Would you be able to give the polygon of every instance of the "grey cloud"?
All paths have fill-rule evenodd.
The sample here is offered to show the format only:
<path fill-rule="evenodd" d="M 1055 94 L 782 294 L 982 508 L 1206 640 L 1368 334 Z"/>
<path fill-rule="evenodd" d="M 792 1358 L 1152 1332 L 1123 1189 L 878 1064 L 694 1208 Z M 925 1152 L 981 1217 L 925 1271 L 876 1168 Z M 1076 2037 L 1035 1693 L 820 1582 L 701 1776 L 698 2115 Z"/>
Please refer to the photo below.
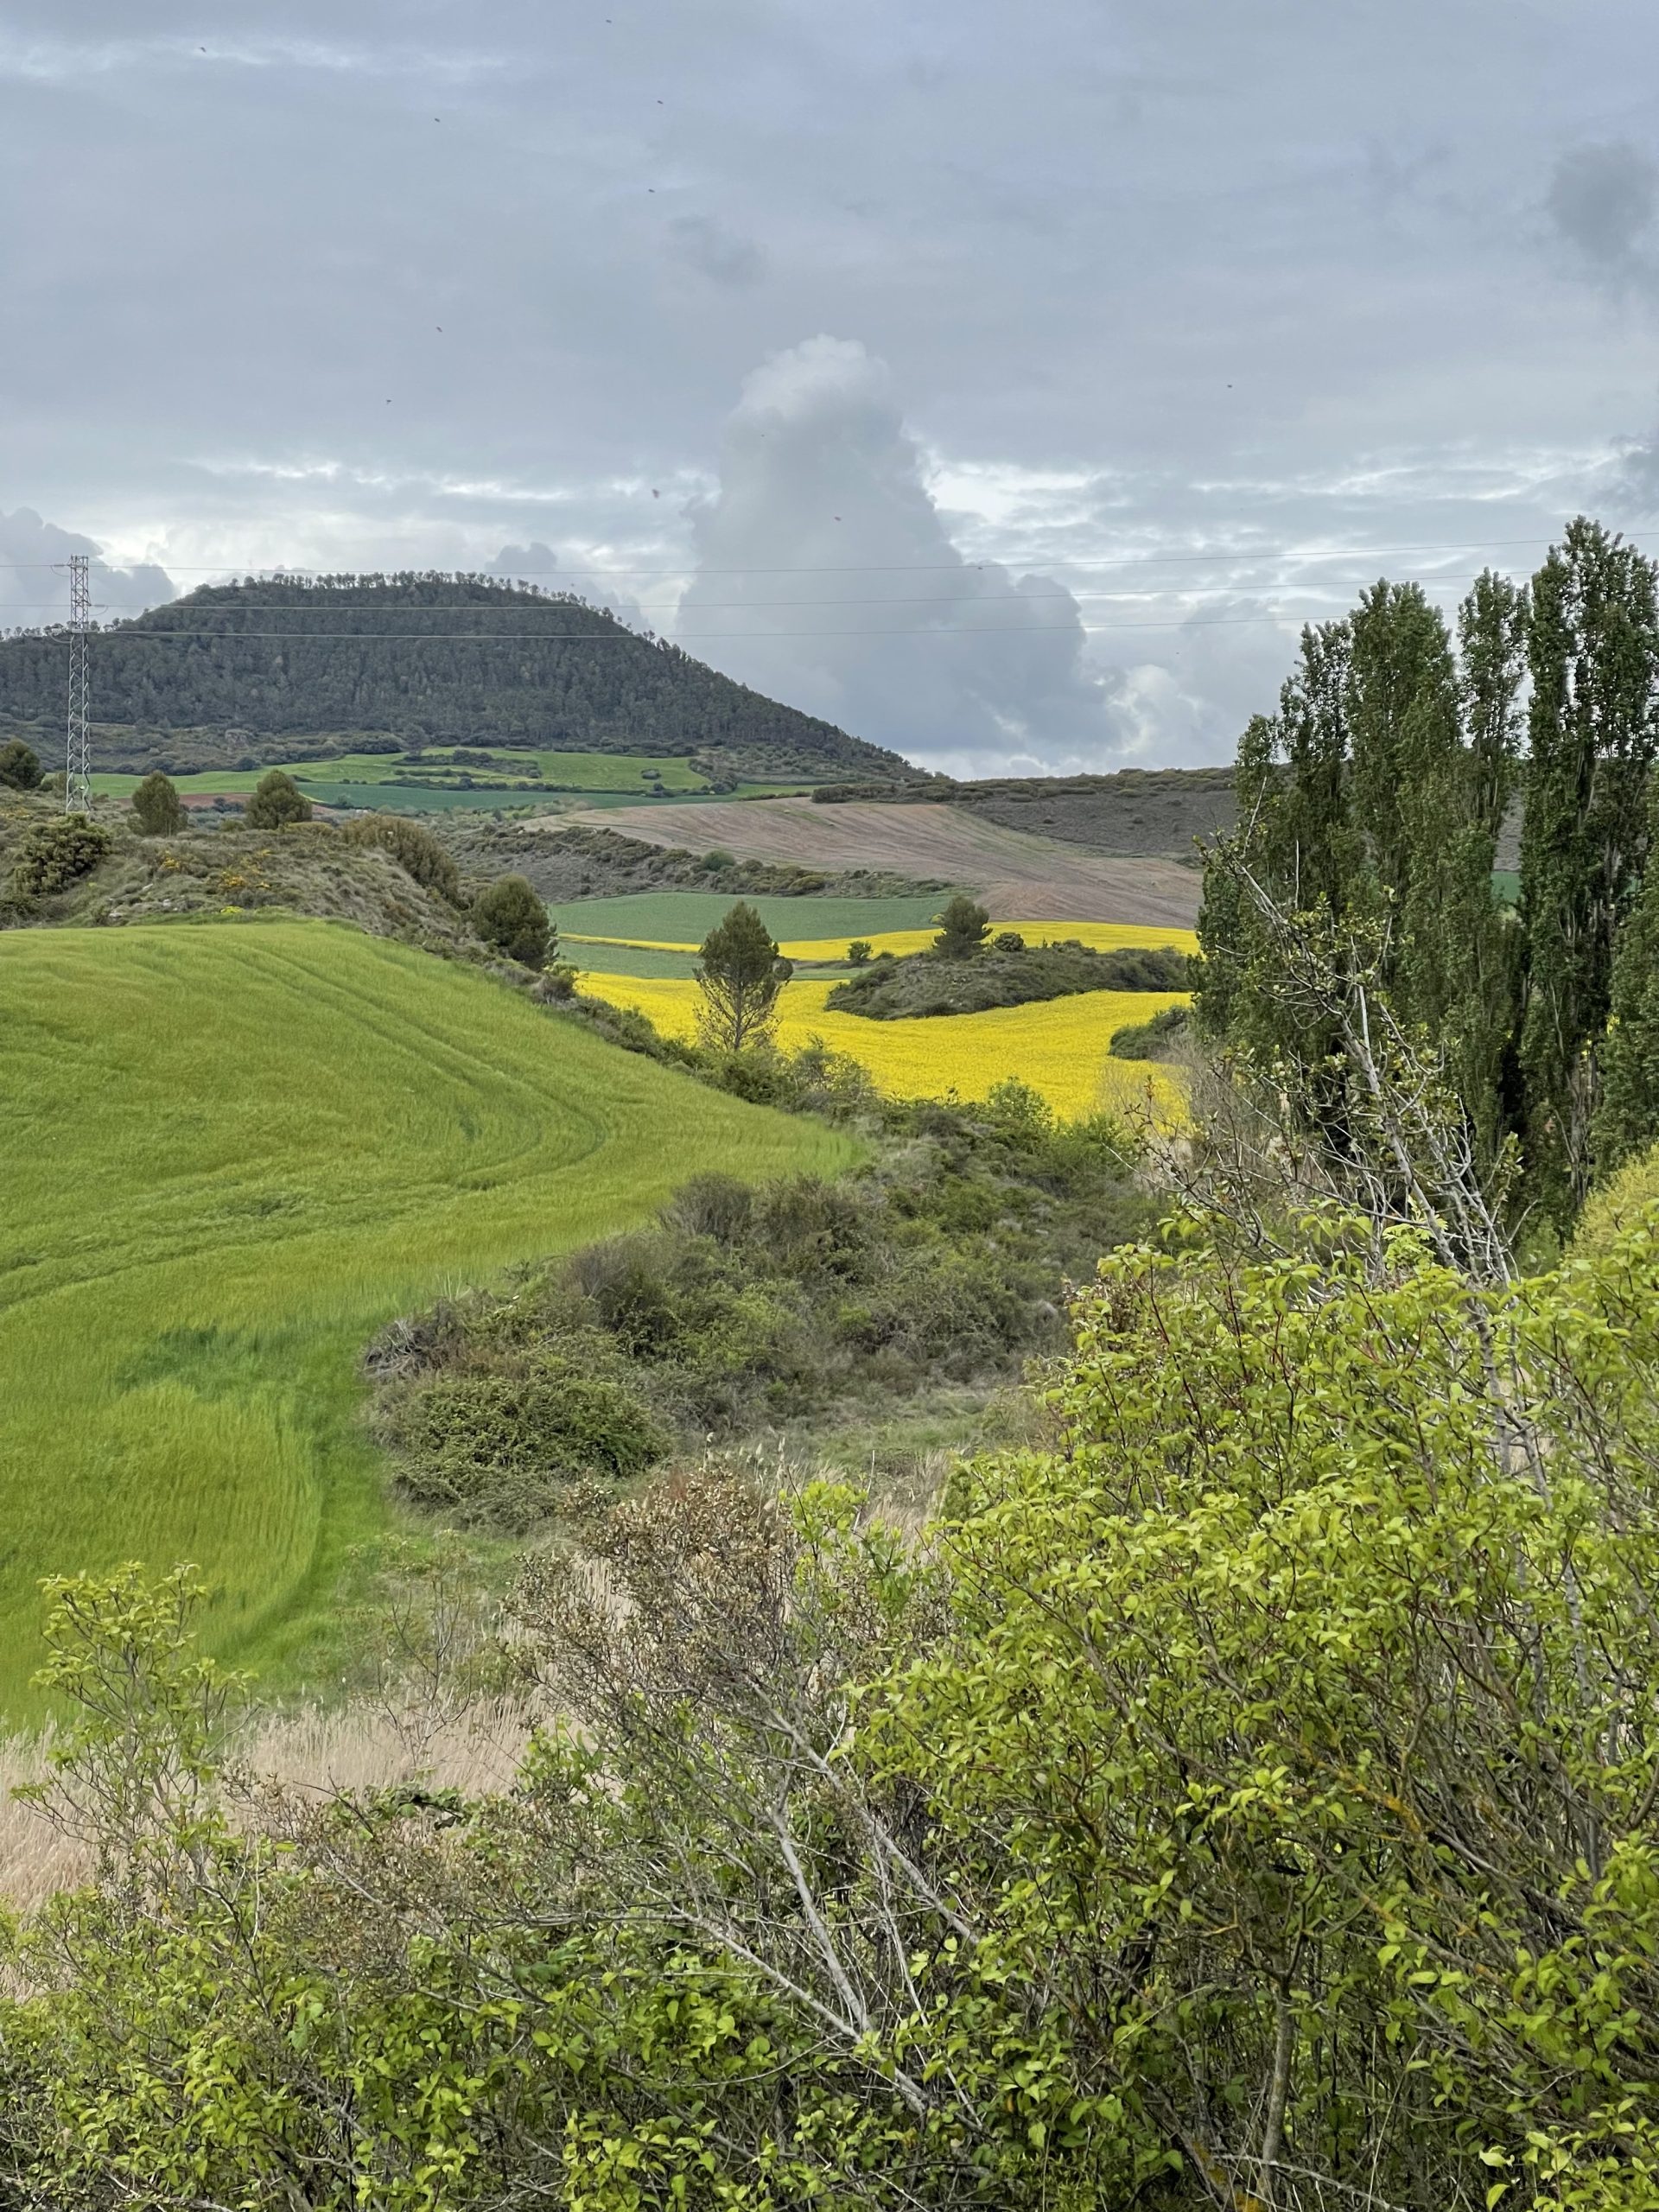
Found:
<path fill-rule="evenodd" d="M 868 734 L 1058 760 L 1230 747 L 1241 709 L 1270 702 L 1294 621 L 1342 604 L 1365 575 L 1425 565 L 1416 554 L 1327 565 L 1307 549 L 1448 546 L 1447 576 L 1491 558 L 1524 567 L 1619 457 L 1609 430 L 1649 419 L 1652 323 L 1601 301 L 1659 299 L 1644 86 L 1659 66 L 1659 15 L 1632 0 L 1517 10 L 1493 0 L 1399 0 L 1387 11 L 1295 0 L 1240 10 L 1184 0 L 1050 0 L 1040 35 L 999 0 L 817 8 L 715 0 L 693 10 L 549 11 L 541 0 L 245 0 L 206 19 L 197 0 L 9 0 L 0 57 L 0 283 L 8 328 L 29 334 L 0 359 L 0 480 L 11 503 L 77 521 L 114 566 L 158 562 L 175 578 L 260 567 L 475 567 L 545 529 L 573 588 L 671 620 L 672 580 L 701 550 L 696 510 L 742 377 L 805 332 L 850 331 L 890 363 L 944 521 L 865 480 L 877 549 L 942 530 L 946 594 L 977 593 L 976 623 L 1046 622 L 1000 639 L 706 638 L 699 650 L 870 718 Z M 1177 556 L 1135 604 L 1093 599 L 1123 555 Z M 1079 607 L 1014 604 L 1026 573 L 1069 587 Z M 735 627 L 704 578 L 684 626 Z M 785 547 L 817 529 L 812 509 L 764 522 Z"/>
<path fill-rule="evenodd" d="M 106 620 L 135 613 L 178 596 L 177 588 L 163 569 L 152 563 L 110 565 L 95 540 L 48 522 L 30 508 L 20 506 L 9 514 L 0 509 L 0 626 L 31 627 L 66 620 L 67 607 L 67 560 L 71 554 L 92 555 L 89 574 L 96 620 Z"/>
<path fill-rule="evenodd" d="M 670 249 L 677 259 L 717 285 L 741 287 L 759 283 L 766 270 L 766 257 L 755 241 L 735 233 L 714 218 L 687 215 L 673 219 L 669 226 Z"/>
<path fill-rule="evenodd" d="M 524 582 L 550 589 L 557 588 L 556 572 L 559 563 L 554 550 L 542 541 L 532 541 L 527 544 L 505 544 L 493 560 L 483 564 L 481 573 L 506 580 Z"/>
<path fill-rule="evenodd" d="M 905 426 L 887 369 L 856 342 L 820 335 L 769 359 L 748 378 L 722 437 L 718 492 L 692 511 L 699 569 L 681 605 L 678 634 L 691 648 L 718 639 L 720 662 L 763 688 L 931 765 L 986 754 L 1076 753 L 1104 762 L 1121 740 L 1107 683 L 1085 664 L 1077 604 L 1065 587 L 1030 574 L 1016 579 L 997 563 L 969 563 L 952 541 L 925 481 L 921 454 Z"/>
<path fill-rule="evenodd" d="M 1659 202 L 1659 169 L 1649 157 L 1630 143 L 1619 142 L 1578 146 L 1567 151 L 1557 162 L 1547 195 L 1546 208 L 1559 234 L 1596 276 L 1620 283 L 1638 276 L 1650 280 L 1655 272 L 1651 240 L 1656 208 Z"/>

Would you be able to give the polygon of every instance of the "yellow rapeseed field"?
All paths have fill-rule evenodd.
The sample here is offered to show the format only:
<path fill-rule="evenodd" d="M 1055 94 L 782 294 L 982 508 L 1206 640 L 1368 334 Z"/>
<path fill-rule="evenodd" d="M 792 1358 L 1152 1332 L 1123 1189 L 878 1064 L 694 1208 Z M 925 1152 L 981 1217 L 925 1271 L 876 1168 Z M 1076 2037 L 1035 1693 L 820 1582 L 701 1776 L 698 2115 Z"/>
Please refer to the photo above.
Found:
<path fill-rule="evenodd" d="M 1133 947 L 1168 947 L 1194 955 L 1198 950 L 1198 936 L 1192 930 L 1143 925 L 1072 921 L 997 920 L 993 929 L 1016 931 L 1032 943 L 1072 940 L 1100 951 Z M 938 931 L 931 927 L 871 933 L 866 939 L 874 953 L 890 952 L 899 957 L 923 950 L 932 944 Z M 840 938 L 781 941 L 780 951 L 793 961 L 843 960 L 850 938 Z M 696 952 L 697 945 L 683 942 L 562 934 L 562 942 L 569 946 L 632 945 L 643 950 Z"/>
<path fill-rule="evenodd" d="M 969 1014 L 880 1021 L 831 1011 L 824 1004 L 832 983 L 801 978 L 784 987 L 779 1037 L 784 1046 L 796 1050 L 816 1038 L 861 1063 L 882 1089 L 899 1096 L 932 1096 L 953 1090 L 963 1098 L 982 1097 L 1000 1081 L 1015 1076 L 1037 1089 L 1062 1116 L 1077 1119 L 1104 1106 L 1124 1115 L 1147 1115 L 1164 1122 L 1180 1117 L 1185 1095 L 1179 1074 L 1160 1065 L 1112 1059 L 1108 1051 L 1112 1034 L 1186 998 L 1180 993 L 1097 992 Z M 698 991 L 690 979 L 652 979 L 587 971 L 582 980 L 585 992 L 642 1012 L 664 1033 L 688 1036 L 694 1031 Z"/>

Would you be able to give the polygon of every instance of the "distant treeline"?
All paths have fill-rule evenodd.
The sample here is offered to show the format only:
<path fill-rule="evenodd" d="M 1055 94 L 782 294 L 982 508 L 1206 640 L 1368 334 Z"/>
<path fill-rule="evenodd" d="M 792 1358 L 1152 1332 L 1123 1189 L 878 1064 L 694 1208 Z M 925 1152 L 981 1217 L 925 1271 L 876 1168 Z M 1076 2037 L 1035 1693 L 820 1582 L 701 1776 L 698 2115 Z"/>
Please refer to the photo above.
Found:
<path fill-rule="evenodd" d="M 900 758 L 726 677 L 664 640 L 632 632 L 608 613 L 576 599 L 467 575 L 402 575 L 257 580 L 210 587 L 97 633 L 91 655 L 91 716 L 100 722 L 166 730 L 237 726 L 262 734 L 381 731 L 420 741 L 482 737 L 555 749 L 683 754 L 712 750 L 736 756 L 745 774 L 847 772 L 877 778 L 912 773 Z M 48 631 L 0 639 L 0 715 L 16 721 L 56 721 L 62 710 L 65 677 L 62 632 Z"/>

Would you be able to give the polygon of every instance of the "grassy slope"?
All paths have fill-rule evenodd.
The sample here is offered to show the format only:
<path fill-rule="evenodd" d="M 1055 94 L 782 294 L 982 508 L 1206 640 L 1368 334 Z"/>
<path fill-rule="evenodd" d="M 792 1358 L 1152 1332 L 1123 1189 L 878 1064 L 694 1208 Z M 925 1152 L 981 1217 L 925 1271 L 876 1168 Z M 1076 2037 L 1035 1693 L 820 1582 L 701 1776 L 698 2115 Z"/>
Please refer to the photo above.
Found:
<path fill-rule="evenodd" d="M 212 1640 L 242 1658 L 278 1664 L 304 1645 L 323 1613 L 343 1548 L 381 1523 L 374 1461 L 358 1426 L 357 1354 L 380 1322 L 521 1257 L 575 1243 L 645 1216 L 689 1173 L 718 1166 L 753 1176 L 841 1164 L 850 1148 L 825 1128 L 750 1109 L 595 1039 L 476 974 L 326 923 L 283 923 L 14 932 L 0 938 L 0 1120 L 8 1185 L 0 1227 L 0 1699 L 16 1712 L 37 1644 L 39 1575 L 139 1556 L 159 1567 L 188 1556 L 221 1588 Z"/>

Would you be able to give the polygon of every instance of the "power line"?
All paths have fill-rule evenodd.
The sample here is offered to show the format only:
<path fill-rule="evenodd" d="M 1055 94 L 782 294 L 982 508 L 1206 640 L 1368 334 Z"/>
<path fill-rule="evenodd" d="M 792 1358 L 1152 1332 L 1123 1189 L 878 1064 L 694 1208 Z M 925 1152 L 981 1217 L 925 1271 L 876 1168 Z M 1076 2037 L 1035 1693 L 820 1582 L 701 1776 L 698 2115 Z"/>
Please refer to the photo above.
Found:
<path fill-rule="evenodd" d="M 240 641 L 373 642 L 383 645 L 416 646 L 440 642 L 542 645 L 550 642 L 615 646 L 650 643 L 637 633 L 604 634 L 574 632 L 433 632 L 404 637 L 385 632 L 200 630 L 149 630 L 135 628 L 121 632 L 105 631 L 94 633 L 118 642 Z M 751 629 L 687 633 L 684 637 L 658 641 L 677 650 L 691 642 L 728 640 L 763 641 L 774 639 L 991 636 L 1050 634 L 1062 627 L 1052 623 L 988 624 L 874 629 Z M 1285 613 L 1176 619 L 1074 626 L 1084 634 L 1213 626 L 1284 626 L 1314 619 L 1306 615 Z"/>
<path fill-rule="evenodd" d="M 760 601 L 747 598 L 701 603 L 702 609 L 743 609 L 760 613 L 776 608 L 907 606 L 950 607 L 1051 602 L 1083 603 L 1163 601 L 1173 596 L 1188 601 L 1236 597 L 1241 587 L 1230 585 L 1191 587 L 1151 586 L 1135 591 L 1072 590 L 1065 587 L 1051 591 L 1020 592 L 1007 599 L 994 600 L 970 594 L 832 594 L 810 598 Z M 523 601 L 512 601 L 496 608 L 487 601 L 353 607 L 353 615 L 409 617 L 460 613 L 477 615 L 497 612 L 520 616 L 528 612 Z M 1476 575 L 1463 571 L 1427 579 L 1430 588 L 1472 583 Z M 642 616 L 677 614 L 681 603 L 664 603 L 658 606 L 641 605 L 635 610 Z M 19 603 L 12 611 L 38 611 L 56 602 Z M 550 598 L 543 603 L 549 613 L 564 613 L 565 603 Z M 116 616 L 118 620 L 137 622 L 140 616 Z M 309 614 L 311 608 L 296 608 L 288 611 Z M 319 615 L 334 611 L 319 607 Z"/>
<path fill-rule="evenodd" d="M 1550 533 L 1540 532 L 1524 537 L 1428 543 L 1412 545 L 1336 547 L 1298 546 L 1241 548 L 1190 553 L 1147 552 L 1129 556 L 1073 556 L 1060 553 L 1039 553 L 1031 560 L 1068 569 L 1116 568 L 1151 564 L 1391 558 L 1408 555 L 1478 551 L 1550 543 Z M 549 569 L 517 569 L 498 579 L 506 588 L 515 578 L 549 575 L 593 575 L 614 578 L 632 575 L 764 575 L 935 572 L 982 570 L 989 567 L 1027 566 L 1024 556 L 972 562 L 807 564 L 747 564 L 727 567 L 591 564 L 565 564 Z M 140 561 L 130 566 L 162 568 L 168 575 L 251 575 L 275 582 L 338 574 L 345 571 L 228 562 L 202 565 Z M 17 572 L 62 569 L 60 562 L 0 563 L 0 570 Z M 382 575 L 461 575 L 476 572 L 442 569 L 367 572 Z M 127 565 L 99 556 L 100 566 L 115 570 Z"/>

